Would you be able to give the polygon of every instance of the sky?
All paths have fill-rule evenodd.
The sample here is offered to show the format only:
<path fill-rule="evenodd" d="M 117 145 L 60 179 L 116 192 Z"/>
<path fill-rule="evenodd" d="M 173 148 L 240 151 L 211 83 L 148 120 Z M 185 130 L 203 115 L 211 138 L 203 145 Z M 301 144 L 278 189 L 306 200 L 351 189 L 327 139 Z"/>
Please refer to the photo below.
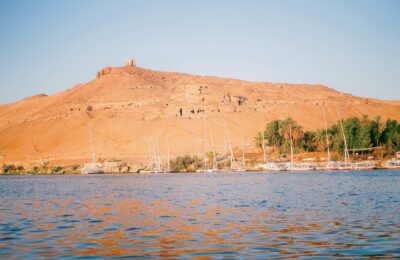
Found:
<path fill-rule="evenodd" d="M 10 1 L 0 0 L 0 105 L 40 93 L 53 94 L 94 79 L 97 71 L 104 67 L 123 65 L 129 57 L 134 57 L 138 66 L 156 70 L 180 72 L 203 75 L 210 75 L 254 81 L 323 84 L 338 90 L 358 96 L 400 101 L 400 0 L 368 0 L 336 1 L 310 0 L 244 1 L 230 0 L 175 1 L 149 0 L 144 1 L 60 0 L 16 0 Z"/>

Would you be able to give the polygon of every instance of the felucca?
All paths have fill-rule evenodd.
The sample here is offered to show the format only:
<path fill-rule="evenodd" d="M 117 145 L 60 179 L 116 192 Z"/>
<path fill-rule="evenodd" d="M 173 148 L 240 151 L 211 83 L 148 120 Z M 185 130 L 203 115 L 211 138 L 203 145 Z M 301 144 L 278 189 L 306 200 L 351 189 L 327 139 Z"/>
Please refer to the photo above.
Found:
<path fill-rule="evenodd" d="M 392 169 L 400 169 L 400 151 L 397 151 L 395 155 L 396 157 L 391 159 L 386 162 L 384 166 L 387 168 Z"/>
<path fill-rule="evenodd" d="M 89 133 L 89 137 L 91 145 L 91 147 L 92 155 L 91 153 L 92 161 L 91 163 L 85 163 L 83 168 L 81 169 L 81 173 L 84 174 L 95 174 L 100 173 L 102 172 L 100 168 L 98 166 L 96 162 L 96 156 L 94 152 L 94 148 L 93 141 L 92 132 L 90 128 Z"/>
<path fill-rule="evenodd" d="M 286 104 L 287 112 L 287 117 L 289 125 L 288 124 L 289 129 L 290 147 L 290 151 L 291 159 L 289 164 L 287 164 L 286 170 L 291 171 L 308 171 L 315 170 L 315 167 L 312 165 L 308 163 L 298 163 L 294 162 L 294 150 L 293 146 L 292 127 L 292 123 L 290 122 L 290 118 L 289 113 L 288 104 Z"/>
<path fill-rule="evenodd" d="M 140 170 L 141 173 L 162 173 L 163 171 L 161 165 L 161 160 L 160 155 L 158 141 L 157 143 L 154 139 L 154 136 L 152 135 L 149 142 L 150 142 L 149 148 L 150 150 L 150 162 L 151 168 Z"/>
<path fill-rule="evenodd" d="M 208 123 L 208 127 L 209 129 L 211 142 L 212 150 L 212 168 L 210 169 L 206 169 L 207 172 L 217 172 L 219 171 L 217 167 L 216 149 L 215 148 L 214 137 L 211 124 L 211 118 Z"/>
<path fill-rule="evenodd" d="M 346 137 L 343 126 L 342 118 L 339 112 L 339 110 L 337 105 L 336 103 L 336 108 L 339 120 L 339 122 L 343 138 L 344 142 L 344 163 L 342 162 L 338 162 L 338 169 L 341 170 L 350 170 L 353 168 L 350 161 L 350 158 L 348 150 Z"/>
<path fill-rule="evenodd" d="M 328 134 L 327 129 L 326 116 L 325 112 L 324 103 L 322 103 L 322 105 L 324 124 L 325 135 L 327 150 L 327 163 L 325 168 L 323 169 L 328 170 L 337 170 L 339 169 L 339 165 L 337 162 L 331 161 L 330 152 L 330 146 Z"/>

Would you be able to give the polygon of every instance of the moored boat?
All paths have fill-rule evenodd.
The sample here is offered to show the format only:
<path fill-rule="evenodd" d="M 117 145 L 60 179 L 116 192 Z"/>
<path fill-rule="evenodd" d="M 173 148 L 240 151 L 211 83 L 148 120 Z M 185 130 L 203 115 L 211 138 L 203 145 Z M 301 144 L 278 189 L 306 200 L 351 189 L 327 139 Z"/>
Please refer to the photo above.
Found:
<path fill-rule="evenodd" d="M 394 159 L 393 157 L 393 159 L 386 161 L 385 165 L 384 166 L 389 169 L 400 169 L 400 159 Z"/>
<path fill-rule="evenodd" d="M 352 164 L 351 163 L 343 162 L 338 162 L 338 170 L 352 170 L 353 168 Z"/>
<path fill-rule="evenodd" d="M 92 155 L 92 162 L 88 163 L 85 163 L 82 169 L 81 168 L 81 173 L 85 175 L 88 174 L 93 174 L 104 173 L 96 162 L 96 156 L 94 152 L 93 138 L 91 128 L 89 131 L 89 135 L 91 147 Z"/>
<path fill-rule="evenodd" d="M 213 169 L 207 169 L 206 172 L 209 173 L 216 173 L 220 171 L 221 170 L 217 169 L 211 168 Z"/>
<path fill-rule="evenodd" d="M 267 171 L 286 171 L 287 169 L 287 167 L 286 163 L 282 163 L 271 162 L 267 163 L 261 164 L 259 166 L 259 169 Z"/>
<path fill-rule="evenodd" d="M 370 170 L 378 168 L 376 162 L 372 161 L 363 161 L 361 162 L 357 162 L 353 163 L 353 169 L 356 170 Z"/>
<path fill-rule="evenodd" d="M 339 170 L 340 163 L 335 161 L 329 161 L 324 168 L 321 169 L 325 170 Z"/>
<path fill-rule="evenodd" d="M 311 171 L 315 170 L 315 166 L 309 163 L 290 163 L 287 168 L 288 171 Z"/>
<path fill-rule="evenodd" d="M 152 174 L 157 173 L 163 173 L 167 172 L 162 170 L 162 169 L 143 169 L 138 172 L 140 173 Z"/>
<path fill-rule="evenodd" d="M 94 163 L 85 163 L 83 168 L 81 169 L 81 173 L 85 175 L 86 174 L 96 174 L 101 173 L 103 172 L 100 167 L 95 163 L 97 162 L 92 162 Z"/>

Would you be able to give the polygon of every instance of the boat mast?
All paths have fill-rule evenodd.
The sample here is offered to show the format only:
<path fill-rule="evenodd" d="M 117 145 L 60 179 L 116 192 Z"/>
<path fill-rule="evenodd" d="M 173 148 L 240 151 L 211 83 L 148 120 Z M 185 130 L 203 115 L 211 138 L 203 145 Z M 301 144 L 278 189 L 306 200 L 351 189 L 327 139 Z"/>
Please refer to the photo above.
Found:
<path fill-rule="evenodd" d="M 170 151 L 169 142 L 169 138 L 167 138 L 167 172 L 171 171 L 170 170 Z"/>
<path fill-rule="evenodd" d="M 152 149 L 152 153 L 154 157 L 154 166 L 157 170 L 161 169 L 161 162 L 159 150 L 159 146 L 157 141 L 155 139 L 153 134 L 151 140 Z"/>
<path fill-rule="evenodd" d="M 230 169 L 232 169 L 234 160 L 234 154 L 232 145 L 227 125 L 225 114 L 223 112 L 222 118 L 223 116 L 224 128 L 224 140 L 226 136 L 226 141 L 227 141 L 229 145 L 230 155 Z M 219 105 L 218 105 L 220 102 L 216 96 L 216 95 L 214 91 L 211 91 L 215 101 L 216 101 L 217 107 L 219 111 Z M 223 85 L 223 93 L 227 93 L 226 92 L 225 85 Z M 226 152 L 226 145 L 225 147 L 225 154 Z M 225 94 L 224 95 L 225 98 Z"/>
<path fill-rule="evenodd" d="M 213 158 L 212 165 L 212 169 L 216 169 L 216 153 L 214 141 L 213 133 L 211 125 L 211 118 L 209 123 L 209 125 L 208 123 L 210 133 L 211 141 L 213 152 Z"/>
<path fill-rule="evenodd" d="M 232 170 L 234 160 L 234 156 L 232 144 L 230 139 L 229 134 L 227 127 L 227 125 L 225 117 L 224 118 L 224 125 L 226 133 L 227 141 L 229 145 L 230 155 L 230 167 Z"/>
<path fill-rule="evenodd" d="M 263 162 L 265 163 L 267 162 L 267 158 L 265 146 L 265 140 L 264 131 L 263 127 L 264 129 L 264 124 L 263 119 L 261 114 L 261 132 L 260 132 L 262 137 L 261 144 L 262 149 L 263 153 Z"/>
<path fill-rule="evenodd" d="M 245 149 L 243 135 L 243 129 L 241 134 L 242 148 L 242 169 L 245 169 Z"/>
<path fill-rule="evenodd" d="M 89 132 L 91 145 L 92 155 L 92 161 L 93 167 L 96 167 L 96 160 L 94 151 L 93 138 L 91 128 L 90 128 Z"/>
<path fill-rule="evenodd" d="M 157 161 L 156 150 L 153 138 L 153 137 L 152 135 L 150 139 L 151 149 L 151 153 L 152 165 L 153 165 L 152 167 L 156 168 L 157 166 Z"/>
<path fill-rule="evenodd" d="M 289 132 L 290 144 L 291 160 L 291 164 L 295 163 L 294 162 L 294 155 L 293 148 L 292 131 L 292 126 L 290 122 L 290 118 L 289 114 L 288 103 L 286 103 L 287 112 L 287 116 L 289 125 Z"/>
<path fill-rule="evenodd" d="M 330 155 L 329 140 L 327 130 L 326 116 L 325 114 L 324 101 L 322 104 L 323 113 L 324 123 L 325 132 L 326 142 L 327 147 L 328 165 L 330 164 Z"/>
<path fill-rule="evenodd" d="M 336 103 L 336 108 L 339 119 L 340 125 L 341 128 L 344 141 L 344 146 L 345 146 L 344 150 L 344 154 L 345 164 L 347 165 L 350 160 L 349 154 L 348 151 L 347 143 L 345 134 L 342 121 L 342 118 L 339 112 L 339 110 L 337 105 Z"/>
<path fill-rule="evenodd" d="M 224 130 L 224 157 L 226 157 L 227 151 L 227 145 L 226 134 Z"/>
<path fill-rule="evenodd" d="M 206 123 L 206 118 L 204 115 L 204 134 L 203 138 L 204 154 L 203 163 L 204 165 L 203 166 L 205 172 L 207 169 L 207 160 L 206 143 L 206 136 L 207 132 Z"/>
<path fill-rule="evenodd" d="M 155 143 L 156 147 L 157 163 L 157 169 L 160 170 L 161 168 L 161 160 L 160 149 L 159 144 L 157 139 Z"/>
<path fill-rule="evenodd" d="M 154 163 L 154 161 L 153 156 L 154 156 L 152 144 L 151 139 L 147 139 L 146 144 L 147 142 L 147 147 L 149 151 L 150 167 L 151 165 L 151 168 Z"/>

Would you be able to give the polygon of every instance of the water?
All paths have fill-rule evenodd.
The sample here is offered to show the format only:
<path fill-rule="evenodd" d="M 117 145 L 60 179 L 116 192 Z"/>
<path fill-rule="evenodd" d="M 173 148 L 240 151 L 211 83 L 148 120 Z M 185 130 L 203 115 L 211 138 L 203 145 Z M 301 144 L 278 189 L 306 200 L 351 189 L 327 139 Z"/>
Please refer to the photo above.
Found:
<path fill-rule="evenodd" d="M 258 173 L 210 174 L 180 174 L 121 176 L 0 176 L 0 258 L 102 258 L 110 256 L 132 258 L 224 258 L 239 259 L 294 258 L 301 257 L 358 259 L 379 257 L 400 258 L 400 171 L 372 171 L 366 172 Z"/>

